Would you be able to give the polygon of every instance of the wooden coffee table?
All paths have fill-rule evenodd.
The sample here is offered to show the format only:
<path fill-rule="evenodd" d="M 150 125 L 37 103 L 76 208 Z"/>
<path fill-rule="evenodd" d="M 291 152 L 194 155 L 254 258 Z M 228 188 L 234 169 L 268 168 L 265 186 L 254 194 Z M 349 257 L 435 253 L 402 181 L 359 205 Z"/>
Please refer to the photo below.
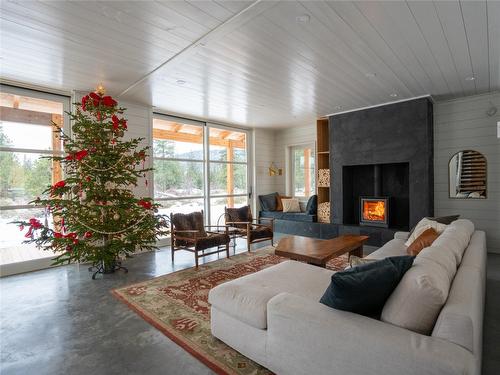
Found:
<path fill-rule="evenodd" d="M 368 236 L 350 235 L 342 235 L 336 238 L 325 240 L 300 236 L 289 236 L 280 240 L 275 250 L 275 254 L 281 256 L 315 265 L 322 267 L 326 267 L 326 263 L 333 258 L 348 253 L 359 257 L 363 257 L 363 245 L 369 238 Z"/>

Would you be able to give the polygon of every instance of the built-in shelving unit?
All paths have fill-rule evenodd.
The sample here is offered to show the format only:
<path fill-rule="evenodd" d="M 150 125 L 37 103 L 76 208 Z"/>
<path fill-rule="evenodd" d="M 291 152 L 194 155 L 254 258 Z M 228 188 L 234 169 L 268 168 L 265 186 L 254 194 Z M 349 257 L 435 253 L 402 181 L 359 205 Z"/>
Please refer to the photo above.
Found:
<path fill-rule="evenodd" d="M 329 206 L 325 212 L 325 203 L 330 203 L 330 186 L 329 147 L 329 131 L 328 118 L 322 118 L 317 120 L 317 146 L 316 150 L 317 170 L 317 182 L 318 208 L 318 222 L 330 222 Z"/>

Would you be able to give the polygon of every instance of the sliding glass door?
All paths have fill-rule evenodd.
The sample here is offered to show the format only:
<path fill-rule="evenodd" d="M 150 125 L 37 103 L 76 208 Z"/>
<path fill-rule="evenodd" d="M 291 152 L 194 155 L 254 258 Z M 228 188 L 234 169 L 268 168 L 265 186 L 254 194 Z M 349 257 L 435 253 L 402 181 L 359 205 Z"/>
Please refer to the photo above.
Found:
<path fill-rule="evenodd" d="M 212 224 L 223 223 L 223 219 L 219 220 L 224 212 L 224 206 L 236 207 L 248 204 L 248 186 L 249 176 L 247 143 L 248 137 L 247 131 L 163 115 L 155 114 L 153 120 L 154 190 L 155 201 L 162 203 L 162 213 L 167 214 L 180 212 L 185 213 L 204 210 L 205 214 L 205 221 Z"/>
<path fill-rule="evenodd" d="M 210 217 L 210 221 L 212 225 L 222 222 L 220 219 L 224 212 L 224 207 L 239 207 L 248 204 L 248 172 L 247 149 L 247 132 L 211 125 L 208 128 L 209 135 L 208 140 L 209 153 Z"/>
<path fill-rule="evenodd" d="M 186 213 L 204 210 L 206 197 L 205 190 L 205 178 L 204 123 L 200 123 L 183 119 L 172 118 L 167 116 L 155 115 L 153 122 L 153 146 L 154 188 L 154 199 L 162 205 L 160 213 L 167 215 L 171 213 Z"/>
<path fill-rule="evenodd" d="M 65 97 L 1 85 L 0 100 L 0 242 L 0 264 L 3 275 L 43 268 L 49 265 L 55 254 L 37 249 L 34 244 L 22 244 L 26 230 L 22 232 L 10 222 L 34 217 L 50 225 L 52 219 L 49 213 L 42 209 L 33 207 L 29 202 L 40 196 L 47 186 L 62 179 L 62 171 L 59 164 L 43 158 L 43 156 L 62 155 L 62 147 L 56 126 L 63 127 L 69 122 L 64 112 L 69 110 L 69 97 Z"/>

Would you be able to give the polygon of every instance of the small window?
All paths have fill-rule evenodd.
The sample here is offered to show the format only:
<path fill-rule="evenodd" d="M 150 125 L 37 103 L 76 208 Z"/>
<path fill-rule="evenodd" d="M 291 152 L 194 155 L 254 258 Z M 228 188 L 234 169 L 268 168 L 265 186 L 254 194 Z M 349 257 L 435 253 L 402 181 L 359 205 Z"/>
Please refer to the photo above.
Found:
<path fill-rule="evenodd" d="M 290 158 L 291 157 L 290 163 L 291 167 L 291 192 L 294 197 L 308 197 L 314 194 L 315 190 L 315 167 L 314 144 L 306 144 L 308 145 L 291 146 Z"/>

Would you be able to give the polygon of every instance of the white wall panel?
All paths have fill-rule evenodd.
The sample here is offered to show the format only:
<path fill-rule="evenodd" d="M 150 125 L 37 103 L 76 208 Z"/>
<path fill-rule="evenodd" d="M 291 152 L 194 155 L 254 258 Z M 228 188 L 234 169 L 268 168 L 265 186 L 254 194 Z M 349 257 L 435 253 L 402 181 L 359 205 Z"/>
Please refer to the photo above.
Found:
<path fill-rule="evenodd" d="M 284 172 L 282 176 L 276 176 L 276 191 L 282 194 L 289 194 L 291 190 L 287 186 L 289 178 L 288 174 L 290 170 L 287 149 L 291 146 L 308 143 L 316 143 L 316 123 L 309 125 L 279 130 L 276 131 L 275 156 L 275 162 Z"/>
<path fill-rule="evenodd" d="M 460 214 L 462 218 L 467 218 L 473 221 L 477 229 L 486 230 L 487 236 L 488 251 L 500 253 L 500 139 L 497 138 L 496 131 L 497 122 L 500 121 L 500 93 L 494 93 L 435 103 L 434 109 L 434 152 L 435 214 L 439 216 L 443 215 Z M 450 199 L 448 195 L 448 163 L 453 154 L 464 149 L 472 149 L 483 153 L 487 160 L 487 199 Z M 486 113 L 494 104 L 499 110 L 494 116 L 489 117 Z"/>

